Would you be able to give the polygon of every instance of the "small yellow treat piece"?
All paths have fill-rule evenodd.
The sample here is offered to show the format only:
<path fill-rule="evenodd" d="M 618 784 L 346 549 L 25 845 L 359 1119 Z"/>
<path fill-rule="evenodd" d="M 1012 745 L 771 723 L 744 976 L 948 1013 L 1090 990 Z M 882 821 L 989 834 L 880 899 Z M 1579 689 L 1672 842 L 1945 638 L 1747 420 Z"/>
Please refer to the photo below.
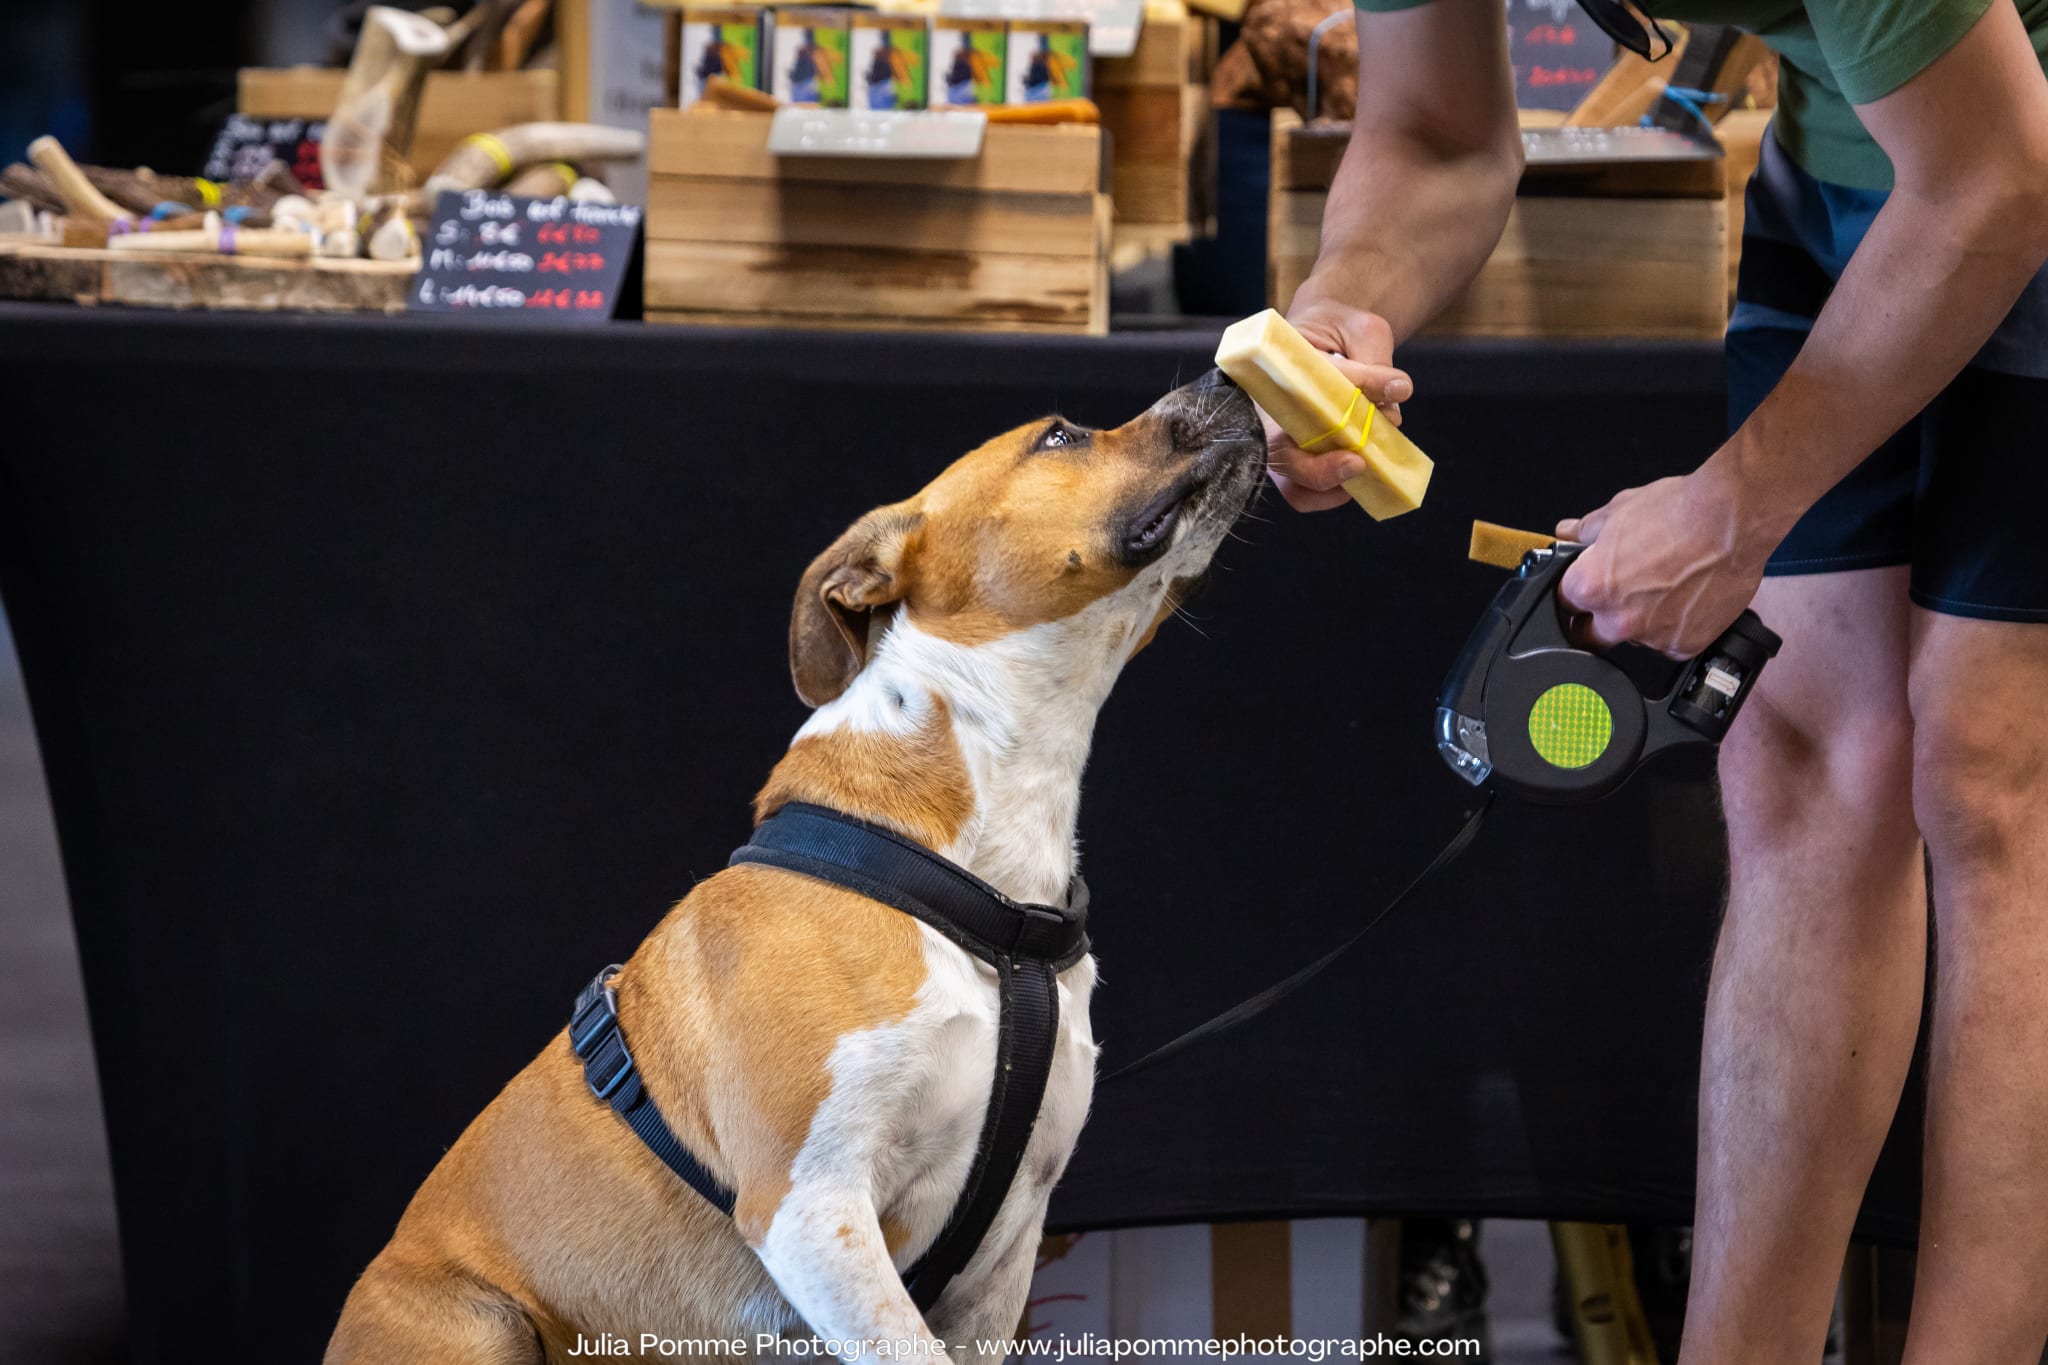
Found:
<path fill-rule="evenodd" d="M 1422 503 L 1434 464 L 1390 421 L 1377 421 L 1377 408 L 1319 351 L 1274 310 L 1269 309 L 1232 325 L 1224 332 L 1215 361 L 1302 449 L 1314 453 L 1353 449 L 1365 458 L 1367 470 L 1342 485 L 1377 521 L 1413 510 Z"/>
<path fill-rule="evenodd" d="M 1473 561 L 1511 570 L 1518 568 L 1528 550 L 1549 548 L 1557 543 L 1554 536 L 1515 529 L 1476 519 L 1472 526 L 1469 557 Z"/>

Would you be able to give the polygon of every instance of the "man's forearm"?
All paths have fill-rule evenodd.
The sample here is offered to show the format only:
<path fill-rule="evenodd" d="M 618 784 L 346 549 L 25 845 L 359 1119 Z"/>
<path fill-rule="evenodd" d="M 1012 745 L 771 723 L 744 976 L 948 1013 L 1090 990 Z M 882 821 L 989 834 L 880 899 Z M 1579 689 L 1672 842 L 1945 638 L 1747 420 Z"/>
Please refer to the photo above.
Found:
<path fill-rule="evenodd" d="M 1316 266 L 1295 296 L 1294 309 L 1319 298 L 1377 312 L 1388 321 L 1398 345 L 1457 298 L 1492 252 L 1503 229 L 1521 171 L 1520 135 L 1495 147 L 1454 152 L 1431 147 L 1412 135 L 1385 129 L 1368 133 L 1362 119 L 1332 185 L 1323 219 L 1321 246 Z"/>
<path fill-rule="evenodd" d="M 2048 254 L 2048 200 L 2033 186 L 1987 177 L 1966 193 L 1895 191 L 1854 253 L 1797 358 L 1773 391 L 1713 459 L 1731 462 L 1747 521 L 1776 540 L 1823 494 L 1945 387 L 1986 341 Z"/>

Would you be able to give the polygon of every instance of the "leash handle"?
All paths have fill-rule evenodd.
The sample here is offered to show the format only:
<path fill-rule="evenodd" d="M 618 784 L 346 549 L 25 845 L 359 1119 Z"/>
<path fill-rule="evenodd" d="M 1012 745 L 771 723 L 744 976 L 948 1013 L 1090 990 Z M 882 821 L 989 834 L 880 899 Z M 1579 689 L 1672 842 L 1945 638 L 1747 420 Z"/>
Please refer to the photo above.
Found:
<path fill-rule="evenodd" d="M 1385 905 L 1350 936 L 1302 968 L 1098 1080 L 1098 1089 L 1147 1070 L 1201 1041 L 1234 1028 L 1265 1012 L 1339 960 L 1424 884 L 1456 861 L 1471 846 L 1495 798 L 1490 791 L 1433 859 Z"/>
<path fill-rule="evenodd" d="M 1752 691 L 1766 663 L 1780 650 L 1782 639 L 1762 622 L 1755 612 L 1746 608 L 1723 635 L 1686 665 L 1671 692 L 1658 709 L 1682 729 L 1670 742 L 1705 741 L 1719 744 Z M 1660 736 L 1653 729 L 1652 749 L 1659 747 Z"/>

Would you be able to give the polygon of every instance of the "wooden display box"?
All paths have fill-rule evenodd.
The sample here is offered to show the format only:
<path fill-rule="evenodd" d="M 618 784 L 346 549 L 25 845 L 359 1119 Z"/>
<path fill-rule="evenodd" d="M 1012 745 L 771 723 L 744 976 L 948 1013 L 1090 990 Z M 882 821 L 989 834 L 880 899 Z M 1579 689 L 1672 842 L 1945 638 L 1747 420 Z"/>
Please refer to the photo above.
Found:
<path fill-rule="evenodd" d="M 1087 126 L 990 125 L 979 157 L 968 160 L 775 156 L 766 149 L 771 114 L 698 109 L 651 111 L 644 292 L 647 320 L 700 324 L 1085 333 L 1107 332 L 1110 205 L 1103 188 L 1104 148 L 1100 129 Z"/>
<path fill-rule="evenodd" d="M 1725 169 L 1720 159 L 1553 172 L 1539 167 L 1526 173 L 1500 243 L 1462 298 L 1428 326 L 1431 333 L 1518 337 L 1718 338 L 1726 327 L 1728 240 Z M 1283 312 L 1316 260 L 1325 197 L 1346 143 L 1346 131 L 1303 127 L 1297 117 L 1283 110 L 1273 120 L 1268 259 L 1269 301 Z"/>
<path fill-rule="evenodd" d="M 1178 0 L 1148 5 L 1135 52 L 1128 58 L 1101 58 L 1094 63 L 1093 93 L 1112 147 L 1111 189 L 1119 233 L 1133 230 L 1164 240 L 1183 240 L 1205 226 L 1213 213 L 1215 167 L 1208 79 L 1216 58 L 1217 24 L 1207 16 L 1190 14 Z"/>
<path fill-rule="evenodd" d="M 0 241 L 0 299 L 235 311 L 403 312 L 417 263 L 351 259 L 293 261 L 253 257 L 67 248 L 16 241 Z"/>
<path fill-rule="evenodd" d="M 562 116 L 557 73 L 550 69 L 494 72 L 431 71 L 426 78 L 408 162 L 424 179 L 464 137 L 521 123 L 556 120 Z M 254 117 L 324 119 L 333 114 L 345 74 L 339 69 L 304 66 L 279 69 L 247 68 L 238 73 L 237 112 Z"/>
<path fill-rule="evenodd" d="M 1768 109 L 1731 110 L 1716 127 L 1716 134 L 1725 151 L 1727 240 L 1727 285 L 1729 309 L 1733 311 L 1745 215 L 1747 185 L 1760 159 L 1762 139 L 1767 135 L 1773 111 Z"/>

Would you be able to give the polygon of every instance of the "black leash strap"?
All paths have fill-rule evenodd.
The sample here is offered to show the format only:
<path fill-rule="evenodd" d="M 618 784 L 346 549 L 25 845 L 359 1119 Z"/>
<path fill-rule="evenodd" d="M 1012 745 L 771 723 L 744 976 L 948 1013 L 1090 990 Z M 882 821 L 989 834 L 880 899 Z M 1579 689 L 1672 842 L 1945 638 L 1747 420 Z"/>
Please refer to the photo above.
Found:
<path fill-rule="evenodd" d="M 1098 1088 L 1149 1069 L 1200 1041 L 1232 1029 L 1265 1012 L 1339 960 L 1424 884 L 1455 862 L 1473 842 L 1495 797 L 1489 792 L 1433 860 L 1361 927 L 1329 951 L 1283 979 L 1098 1080 Z"/>

